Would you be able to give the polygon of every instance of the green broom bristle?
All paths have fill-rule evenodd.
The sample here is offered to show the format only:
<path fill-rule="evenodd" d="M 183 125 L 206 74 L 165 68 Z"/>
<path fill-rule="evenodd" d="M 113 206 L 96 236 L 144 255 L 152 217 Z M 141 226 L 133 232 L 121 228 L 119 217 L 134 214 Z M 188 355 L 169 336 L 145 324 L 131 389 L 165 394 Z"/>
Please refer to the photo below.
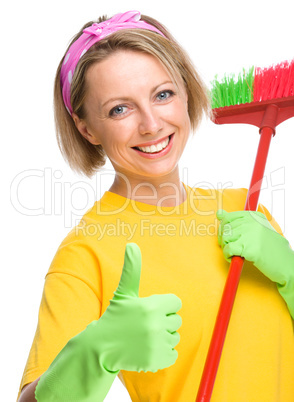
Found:
<path fill-rule="evenodd" d="M 240 104 L 253 102 L 253 93 L 254 71 L 254 67 L 252 67 L 247 71 L 243 70 L 243 74 L 239 73 L 239 74 L 236 78 L 235 74 L 226 75 L 219 81 L 217 75 L 212 82 L 211 96 L 212 108 L 216 108 Z"/>

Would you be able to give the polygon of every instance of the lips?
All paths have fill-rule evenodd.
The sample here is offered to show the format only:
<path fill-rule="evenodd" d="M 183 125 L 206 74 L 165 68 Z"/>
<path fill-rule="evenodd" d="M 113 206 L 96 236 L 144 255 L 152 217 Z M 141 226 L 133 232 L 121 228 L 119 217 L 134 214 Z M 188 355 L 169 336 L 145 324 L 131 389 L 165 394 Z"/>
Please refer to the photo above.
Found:
<path fill-rule="evenodd" d="M 142 156 L 146 158 L 151 159 L 157 158 L 163 156 L 168 153 L 171 148 L 172 147 L 174 134 L 171 134 L 171 135 L 162 139 L 155 141 L 143 144 L 138 145 L 140 146 L 133 147 L 134 150 Z"/>
<path fill-rule="evenodd" d="M 164 137 L 160 139 L 146 142 L 146 143 L 139 144 L 135 147 L 133 148 L 144 147 L 150 146 L 152 145 L 156 145 L 165 140 L 169 138 L 171 136 L 167 136 L 165 137 Z"/>
<path fill-rule="evenodd" d="M 144 152 L 148 153 L 152 153 L 159 152 L 167 146 L 170 140 L 170 139 L 168 136 L 165 140 L 161 141 L 156 144 L 148 146 L 141 146 L 135 147 L 138 149 Z"/>

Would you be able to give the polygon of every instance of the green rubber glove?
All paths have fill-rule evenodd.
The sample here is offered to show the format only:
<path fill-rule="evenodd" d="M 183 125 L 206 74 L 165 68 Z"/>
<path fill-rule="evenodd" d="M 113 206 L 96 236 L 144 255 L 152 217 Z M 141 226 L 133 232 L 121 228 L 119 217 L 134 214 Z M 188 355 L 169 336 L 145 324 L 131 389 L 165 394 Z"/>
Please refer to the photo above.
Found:
<path fill-rule="evenodd" d="M 141 268 L 141 253 L 139 248 L 135 243 L 131 243 L 126 246 L 123 270 L 118 287 L 110 304 L 100 319 L 89 324 L 86 329 L 71 339 L 54 360 L 47 371 L 42 375 L 37 385 L 35 393 L 38 402 L 96 402 L 103 401 L 109 390 L 119 370 L 142 371 L 150 371 L 154 372 L 174 364 L 177 358 L 177 351 L 173 349 L 179 343 L 179 335 L 176 331 L 181 325 L 181 317 L 175 313 L 181 308 L 181 300 L 173 294 L 155 295 L 144 298 L 138 297 Z"/>
<path fill-rule="evenodd" d="M 263 213 L 252 211 L 238 211 L 229 213 L 223 210 L 217 210 L 217 217 L 220 221 L 218 236 L 218 243 L 222 248 L 225 259 L 230 262 L 233 255 L 244 257 L 248 261 L 252 262 L 263 274 L 273 281 L 277 283 L 278 291 L 284 299 L 288 306 L 291 316 L 294 317 L 294 252 L 290 247 L 289 242 L 272 227 Z"/>

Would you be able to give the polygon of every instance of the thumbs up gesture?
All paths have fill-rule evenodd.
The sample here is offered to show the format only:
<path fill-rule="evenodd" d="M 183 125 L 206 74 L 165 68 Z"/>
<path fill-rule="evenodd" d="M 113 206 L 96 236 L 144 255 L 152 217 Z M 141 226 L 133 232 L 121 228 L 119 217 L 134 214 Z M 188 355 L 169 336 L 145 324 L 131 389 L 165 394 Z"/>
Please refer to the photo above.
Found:
<path fill-rule="evenodd" d="M 181 308 L 181 300 L 173 294 L 155 295 L 144 298 L 138 297 L 141 269 L 141 253 L 138 245 L 129 243 L 126 247 L 123 270 L 118 287 L 110 304 L 101 318 L 90 323 L 85 330 L 71 338 L 40 378 L 35 391 L 35 397 L 38 402 L 53 402 L 76 401 L 82 402 L 103 401 L 119 370 L 140 371 L 150 371 L 155 372 L 159 369 L 163 369 L 175 363 L 178 354 L 174 348 L 179 343 L 179 335 L 176 331 L 181 325 L 181 317 L 175 313 Z"/>
<path fill-rule="evenodd" d="M 181 325 L 181 317 L 175 313 L 181 308 L 181 300 L 173 294 L 154 295 L 144 298 L 138 297 L 141 271 L 141 253 L 139 247 L 133 243 L 126 245 L 124 264 L 120 281 L 108 308 L 99 320 L 93 322 L 89 325 L 97 328 L 100 340 L 102 333 L 105 340 L 100 362 L 109 371 L 125 370 L 134 371 L 150 371 L 154 372 L 174 364 L 177 358 L 177 352 L 174 348 L 179 343 L 179 335 L 176 331 Z"/>

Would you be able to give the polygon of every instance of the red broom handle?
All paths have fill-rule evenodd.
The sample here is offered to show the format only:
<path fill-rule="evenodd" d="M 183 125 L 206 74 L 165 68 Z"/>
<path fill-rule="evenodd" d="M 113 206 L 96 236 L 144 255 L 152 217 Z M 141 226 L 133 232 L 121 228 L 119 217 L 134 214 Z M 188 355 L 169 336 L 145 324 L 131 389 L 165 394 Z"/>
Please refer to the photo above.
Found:
<path fill-rule="evenodd" d="M 232 310 L 243 266 L 244 259 L 235 255 L 231 261 L 228 275 L 218 312 L 214 329 L 200 384 L 196 400 L 196 402 L 209 402 L 211 397 L 219 363 Z M 260 130 L 260 139 L 256 158 L 250 185 L 244 210 L 249 210 L 256 211 L 267 159 L 270 143 L 275 130 L 270 127 L 265 127 Z"/>

